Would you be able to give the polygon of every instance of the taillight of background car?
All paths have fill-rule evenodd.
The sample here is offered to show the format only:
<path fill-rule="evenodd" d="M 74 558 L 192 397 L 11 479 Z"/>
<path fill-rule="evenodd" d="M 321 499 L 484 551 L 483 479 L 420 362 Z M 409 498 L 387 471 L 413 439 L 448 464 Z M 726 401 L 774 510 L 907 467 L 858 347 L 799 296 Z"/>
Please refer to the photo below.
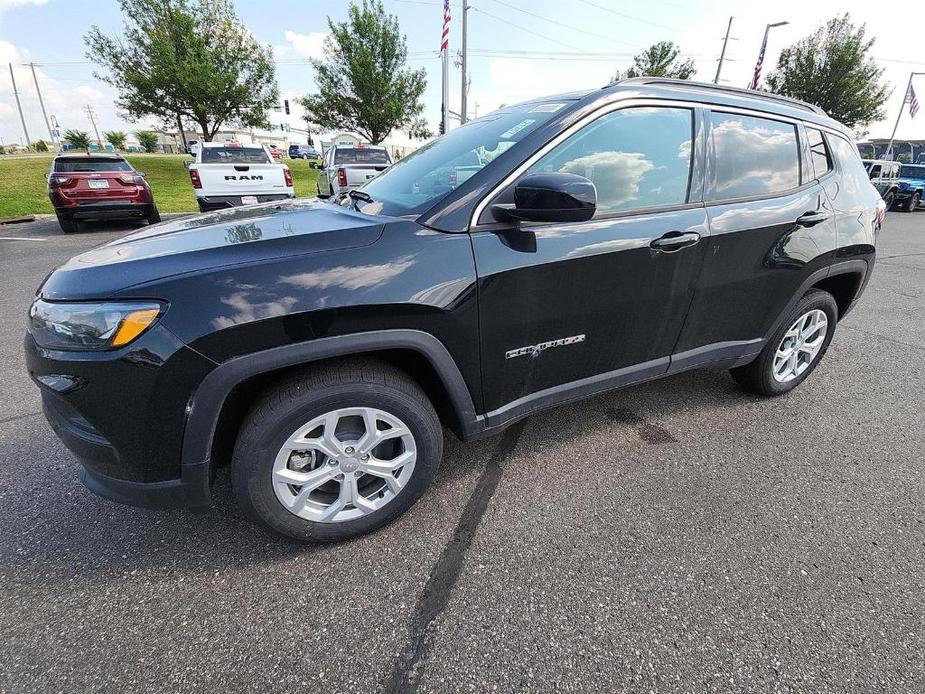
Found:
<path fill-rule="evenodd" d="M 141 175 L 137 174 L 123 174 L 118 177 L 118 180 L 122 183 L 126 185 L 145 185 L 145 179 Z"/>
<path fill-rule="evenodd" d="M 52 175 L 49 179 L 49 188 L 64 188 L 73 187 L 76 183 L 77 179 L 74 177 L 56 175 Z"/>
<path fill-rule="evenodd" d="M 201 179 L 197 170 L 190 168 L 189 171 L 191 181 L 194 189 L 202 189 L 202 183 Z"/>
<path fill-rule="evenodd" d="M 876 217 L 878 228 L 885 220 L 886 213 L 887 207 L 885 201 L 882 199 L 878 199 L 876 207 Z"/>
<path fill-rule="evenodd" d="M 339 168 L 337 171 L 338 185 L 342 187 L 347 187 L 347 179 L 346 172 L 344 168 Z"/>
<path fill-rule="evenodd" d="M 286 187 L 293 187 L 293 180 L 292 175 L 290 169 L 287 167 L 283 170 L 285 182 Z"/>

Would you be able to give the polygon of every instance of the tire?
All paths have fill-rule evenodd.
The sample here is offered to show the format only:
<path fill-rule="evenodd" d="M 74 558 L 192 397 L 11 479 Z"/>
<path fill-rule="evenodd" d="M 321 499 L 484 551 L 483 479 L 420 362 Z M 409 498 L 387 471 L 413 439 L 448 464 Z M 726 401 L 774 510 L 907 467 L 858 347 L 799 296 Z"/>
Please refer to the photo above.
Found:
<path fill-rule="evenodd" d="M 151 210 L 146 216 L 146 219 L 149 224 L 155 224 L 161 222 L 161 218 L 158 210 L 156 205 L 152 205 Z"/>
<path fill-rule="evenodd" d="M 76 233 L 79 229 L 78 223 L 72 219 L 65 218 L 60 215 L 56 215 L 61 229 L 63 233 L 67 234 Z"/>
<path fill-rule="evenodd" d="M 889 210 L 892 208 L 895 201 L 895 196 L 894 191 L 889 191 L 884 198 L 885 205 L 887 210 Z"/>
<path fill-rule="evenodd" d="M 916 192 L 908 199 L 903 207 L 903 211 L 909 213 L 914 212 L 917 208 L 921 200 L 921 192 Z"/>
<path fill-rule="evenodd" d="M 779 396 L 792 390 L 809 377 L 822 359 L 833 337 L 838 316 L 838 307 L 832 295 L 822 290 L 811 290 L 800 300 L 768 342 L 757 358 L 749 364 L 732 369 L 730 373 L 737 383 L 746 391 L 766 396 Z M 783 361 L 776 362 L 779 348 L 785 349 L 784 339 L 788 336 L 788 344 L 794 344 L 795 338 L 789 336 L 798 320 L 805 320 L 809 315 L 818 316 L 818 312 L 822 312 L 826 318 L 825 333 L 819 346 L 815 348 L 813 356 L 809 358 L 803 348 L 809 348 L 813 341 L 809 339 L 799 350 L 795 345 L 793 349 L 798 352 L 796 364 L 799 373 L 789 373 Z M 779 364 L 784 366 L 785 380 L 775 376 L 775 367 Z"/>
<path fill-rule="evenodd" d="M 403 372 L 384 362 L 369 359 L 348 361 L 304 371 L 266 392 L 247 415 L 239 431 L 231 463 L 232 488 L 236 500 L 247 515 L 270 530 L 303 543 L 316 543 L 341 541 L 370 532 L 394 520 L 414 504 L 432 482 L 442 457 L 443 435 L 439 418 L 423 390 Z M 393 431 L 393 422 L 399 422 L 394 432 L 405 432 L 370 448 L 372 457 L 362 455 L 367 426 L 356 410 L 373 417 L 378 435 Z M 297 436 L 311 436 L 316 441 L 326 441 L 339 456 L 336 460 L 303 441 L 294 452 L 283 447 Z M 324 481 L 315 485 L 302 506 L 297 503 L 304 486 L 288 484 L 294 474 L 299 480 L 311 472 Z M 363 466 L 404 460 L 411 461 L 391 473 L 366 473 Z M 350 489 L 359 490 L 358 506 L 341 501 Z M 329 439 L 329 421 L 333 421 L 337 440 Z M 291 472 L 292 465 L 307 465 L 302 471 Z M 292 511 L 283 501 L 298 508 Z M 389 428 L 380 430 L 384 422 Z"/>

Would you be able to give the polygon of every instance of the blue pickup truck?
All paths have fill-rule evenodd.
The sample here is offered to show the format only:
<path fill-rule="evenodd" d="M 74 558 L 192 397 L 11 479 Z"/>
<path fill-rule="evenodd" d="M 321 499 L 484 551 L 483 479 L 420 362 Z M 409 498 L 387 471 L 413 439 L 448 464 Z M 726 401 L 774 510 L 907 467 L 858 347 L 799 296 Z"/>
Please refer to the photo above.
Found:
<path fill-rule="evenodd" d="M 895 205 L 905 212 L 912 212 L 916 210 L 925 195 L 925 165 L 903 164 L 897 181 L 898 185 L 895 195 Z"/>

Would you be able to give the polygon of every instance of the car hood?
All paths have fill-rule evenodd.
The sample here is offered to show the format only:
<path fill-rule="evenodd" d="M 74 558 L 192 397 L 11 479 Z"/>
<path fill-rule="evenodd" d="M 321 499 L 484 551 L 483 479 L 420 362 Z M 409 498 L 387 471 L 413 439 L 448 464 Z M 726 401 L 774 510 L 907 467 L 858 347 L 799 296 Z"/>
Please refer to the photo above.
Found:
<path fill-rule="evenodd" d="M 129 288 L 147 284 L 164 278 L 228 266 L 333 250 L 370 245 L 378 239 L 388 218 L 369 215 L 313 199 L 298 199 L 289 201 L 267 203 L 186 217 L 151 226 L 73 257 L 49 276 L 38 293 L 46 299 L 75 299 L 108 297 Z"/>
<path fill-rule="evenodd" d="M 912 178 L 906 177 L 901 177 L 895 180 L 902 186 L 919 187 L 925 185 L 925 179 Z"/>

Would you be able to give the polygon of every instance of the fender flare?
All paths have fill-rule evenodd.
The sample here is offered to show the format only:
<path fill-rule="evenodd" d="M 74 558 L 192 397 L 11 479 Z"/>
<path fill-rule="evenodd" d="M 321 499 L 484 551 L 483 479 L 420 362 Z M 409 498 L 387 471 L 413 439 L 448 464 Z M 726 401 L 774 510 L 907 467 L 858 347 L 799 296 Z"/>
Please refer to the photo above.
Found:
<path fill-rule="evenodd" d="M 348 356 L 389 349 L 412 349 L 429 361 L 441 380 L 460 424 L 464 438 L 477 435 L 484 429 L 484 418 L 477 415 L 470 391 L 456 363 L 442 342 L 429 333 L 407 329 L 392 329 L 321 338 L 308 342 L 287 345 L 232 358 L 216 367 L 200 383 L 187 407 L 188 411 L 182 446 L 181 472 L 184 479 L 195 476 L 208 497 L 209 476 L 198 472 L 210 468 L 211 449 L 220 411 L 233 388 L 249 378 L 278 369 L 308 364 L 326 358 Z"/>

